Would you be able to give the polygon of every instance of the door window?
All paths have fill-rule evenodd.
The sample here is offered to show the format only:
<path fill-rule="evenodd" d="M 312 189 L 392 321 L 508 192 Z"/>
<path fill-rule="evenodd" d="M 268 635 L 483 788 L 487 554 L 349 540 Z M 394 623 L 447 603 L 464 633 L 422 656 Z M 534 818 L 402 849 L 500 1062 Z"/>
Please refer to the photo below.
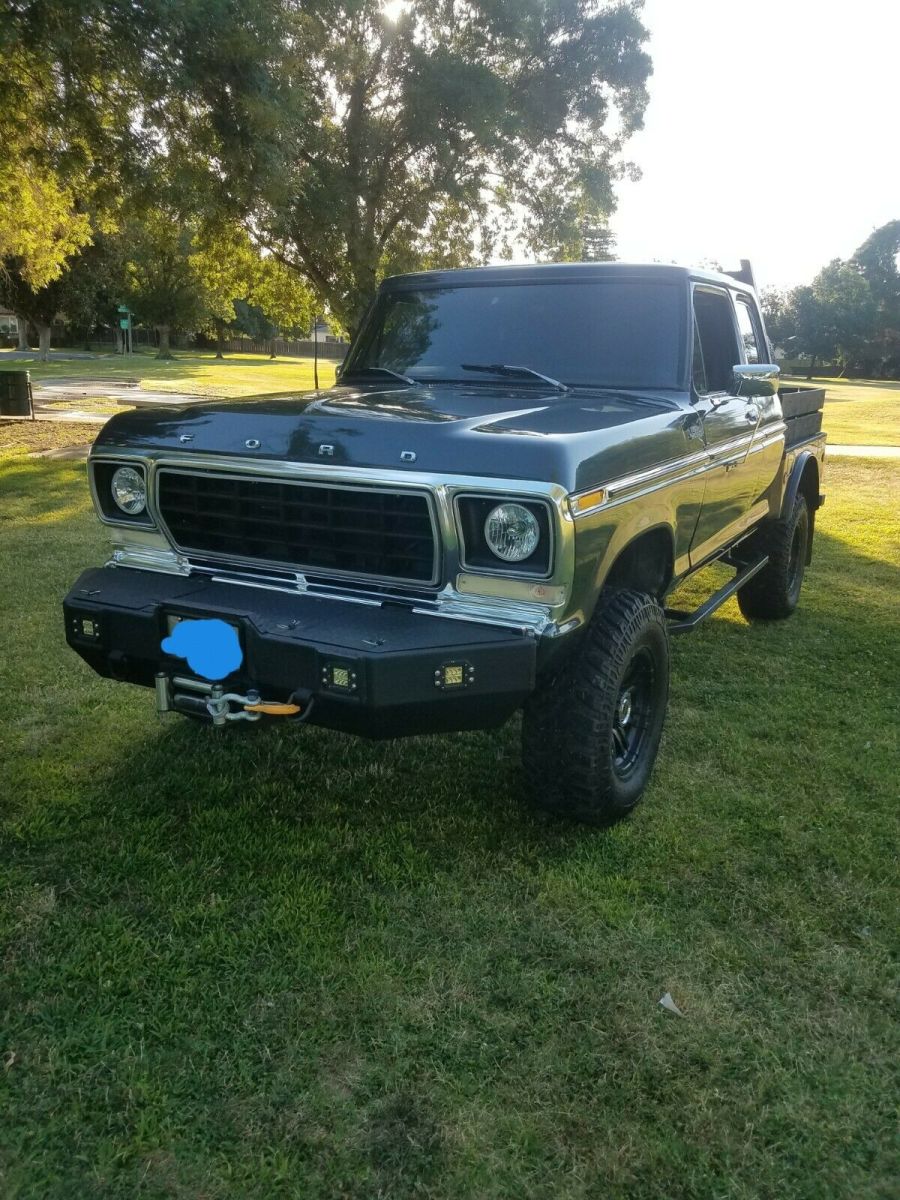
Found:
<path fill-rule="evenodd" d="M 694 384 L 699 394 L 731 391 L 733 381 L 733 368 L 740 360 L 737 337 L 730 298 L 725 292 L 696 289 L 694 293 L 695 343 L 693 371 Z"/>
<path fill-rule="evenodd" d="M 746 362 L 750 364 L 757 364 L 764 361 L 761 351 L 763 344 L 756 325 L 749 301 L 742 297 L 736 297 L 736 309 L 738 325 L 745 352 Z"/>

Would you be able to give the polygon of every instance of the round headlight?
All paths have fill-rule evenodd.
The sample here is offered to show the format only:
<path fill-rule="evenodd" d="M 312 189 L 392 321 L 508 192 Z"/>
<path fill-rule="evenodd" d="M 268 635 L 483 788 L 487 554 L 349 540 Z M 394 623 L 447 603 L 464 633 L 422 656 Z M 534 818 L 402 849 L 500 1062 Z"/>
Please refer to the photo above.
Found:
<path fill-rule="evenodd" d="M 125 514 L 136 515 L 144 511 L 146 507 L 146 487 L 143 473 L 131 467 L 120 467 L 114 473 L 111 480 L 111 493 L 116 504 Z"/>
<path fill-rule="evenodd" d="M 537 518 L 523 505 L 515 503 L 504 503 L 494 508 L 487 516 L 484 527 L 485 538 L 492 553 L 506 562 L 520 562 L 531 556 L 537 548 L 540 538 L 540 530 Z"/>

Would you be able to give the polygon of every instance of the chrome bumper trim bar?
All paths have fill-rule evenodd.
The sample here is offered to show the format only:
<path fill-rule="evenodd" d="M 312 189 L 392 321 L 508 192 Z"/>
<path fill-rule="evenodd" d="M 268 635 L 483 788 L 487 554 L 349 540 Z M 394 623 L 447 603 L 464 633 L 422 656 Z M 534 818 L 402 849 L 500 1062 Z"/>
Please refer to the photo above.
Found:
<path fill-rule="evenodd" d="M 219 568 L 198 566 L 171 552 L 141 547 L 118 547 L 105 565 L 113 567 L 126 567 L 185 576 L 195 574 L 219 583 L 292 595 L 304 595 L 320 599 L 380 608 L 384 603 L 403 604 L 416 614 L 488 625 L 513 630 L 534 636 L 556 636 L 571 629 L 571 622 L 563 631 L 555 620 L 550 606 L 524 603 L 497 598 L 464 594 L 448 585 L 431 600 L 396 593 L 368 594 L 311 583 L 301 574 L 283 580 L 225 573 Z"/>

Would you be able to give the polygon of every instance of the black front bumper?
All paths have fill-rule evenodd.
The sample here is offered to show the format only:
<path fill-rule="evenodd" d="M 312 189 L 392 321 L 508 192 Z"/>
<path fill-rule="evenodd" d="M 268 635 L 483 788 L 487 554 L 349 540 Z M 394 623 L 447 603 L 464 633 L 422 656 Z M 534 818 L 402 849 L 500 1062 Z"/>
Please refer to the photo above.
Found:
<path fill-rule="evenodd" d="M 242 667 L 221 681 L 227 691 L 257 690 L 265 700 L 313 702 L 309 722 L 374 737 L 490 727 L 504 722 L 535 687 L 536 637 L 500 627 L 413 612 L 410 605 L 394 603 L 373 605 L 308 594 L 297 595 L 228 583 L 119 567 L 106 567 L 83 572 L 63 602 L 67 643 L 100 675 L 149 687 L 159 672 L 184 677 L 192 674 L 184 659 L 172 657 L 161 649 L 170 617 L 219 618 L 238 626 L 243 653 Z"/>

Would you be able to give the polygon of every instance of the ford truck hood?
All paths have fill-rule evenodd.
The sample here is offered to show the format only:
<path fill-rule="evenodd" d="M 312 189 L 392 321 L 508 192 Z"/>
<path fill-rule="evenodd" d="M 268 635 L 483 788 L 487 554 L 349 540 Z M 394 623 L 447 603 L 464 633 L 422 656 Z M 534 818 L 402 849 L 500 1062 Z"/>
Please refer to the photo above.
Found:
<path fill-rule="evenodd" d="M 595 484 L 628 445 L 627 470 L 639 470 L 671 456 L 652 434 L 658 431 L 664 443 L 673 434 L 678 447 L 684 446 L 685 407 L 671 394 L 641 394 L 601 391 L 560 393 L 533 387 L 452 385 L 392 386 L 373 388 L 340 386 L 324 391 L 202 403 L 188 406 L 141 408 L 115 416 L 102 429 L 93 452 L 108 453 L 119 449 L 236 458 L 433 473 L 439 475 L 470 475 L 554 482 L 571 490 Z"/>

